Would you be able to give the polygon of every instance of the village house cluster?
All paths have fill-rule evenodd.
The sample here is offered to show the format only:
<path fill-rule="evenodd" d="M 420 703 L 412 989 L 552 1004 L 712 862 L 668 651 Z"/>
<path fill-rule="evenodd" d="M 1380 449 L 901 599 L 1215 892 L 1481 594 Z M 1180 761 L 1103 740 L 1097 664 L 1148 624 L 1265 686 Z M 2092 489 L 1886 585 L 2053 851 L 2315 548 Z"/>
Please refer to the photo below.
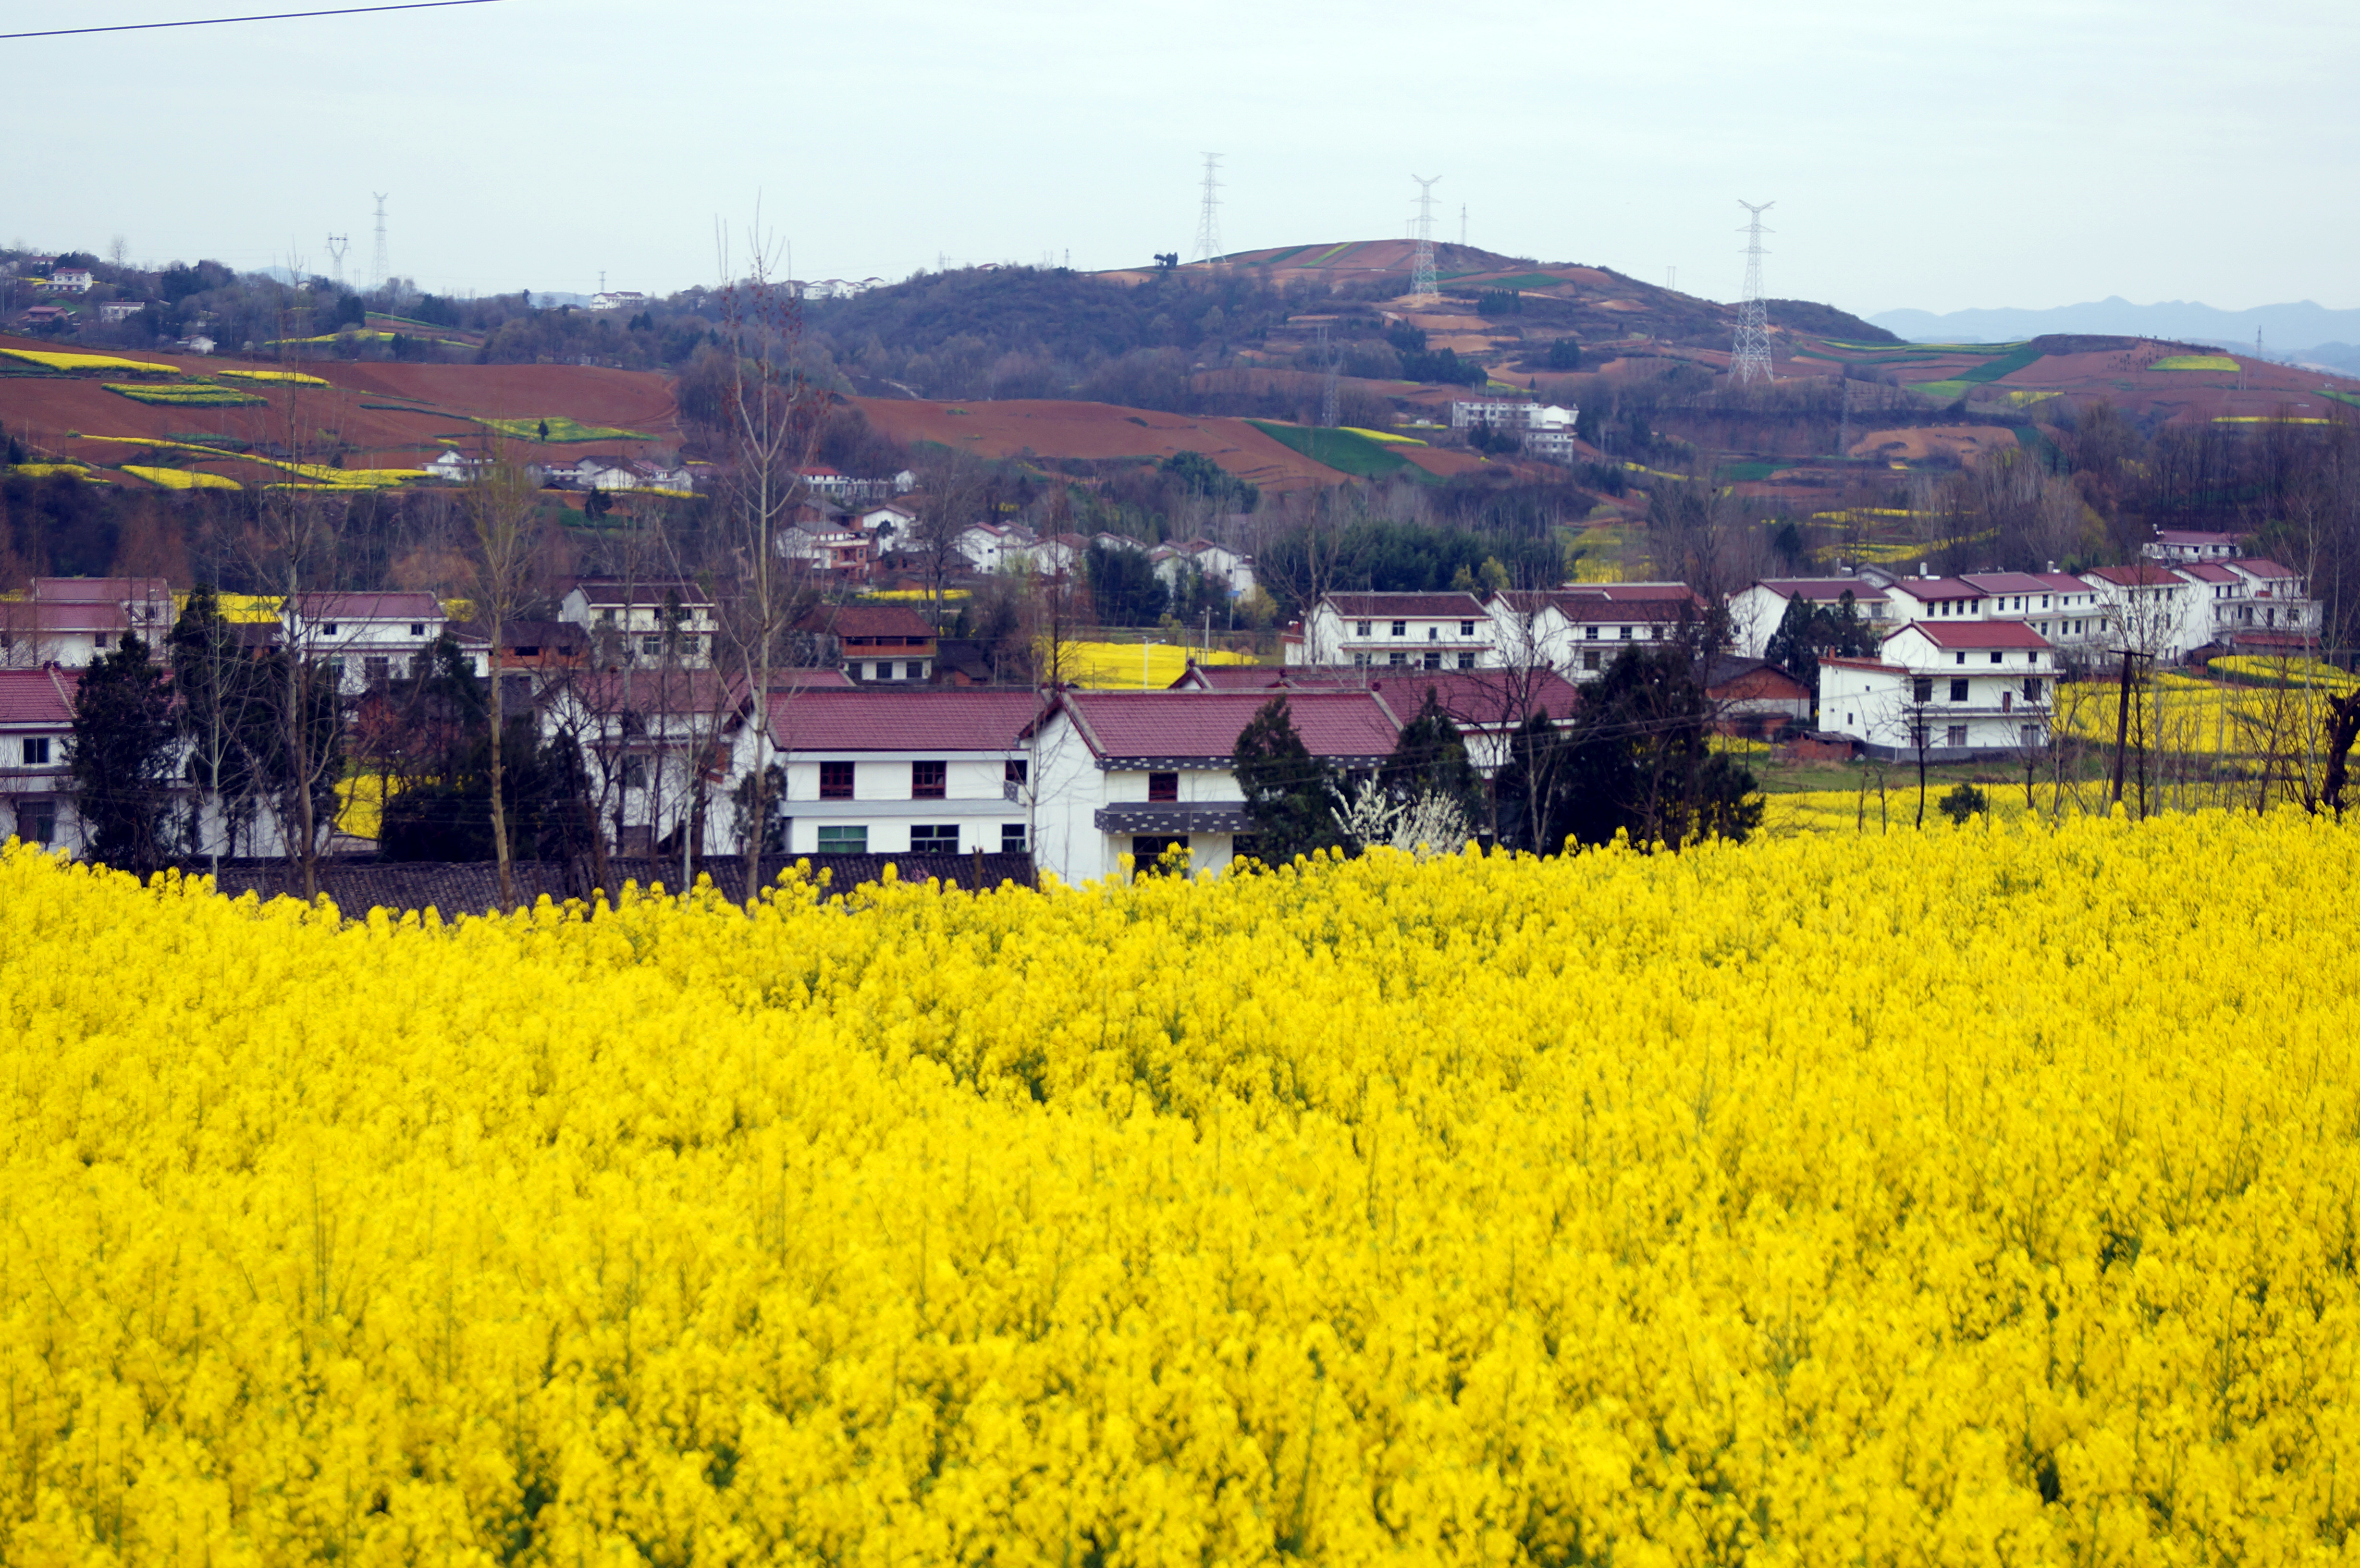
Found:
<path fill-rule="evenodd" d="M 1808 729 L 1857 753 L 1955 762 L 2046 746 L 2056 681 L 2070 673 L 2221 651 L 2305 653 L 2316 639 L 2319 612 L 2297 572 L 2242 555 L 2229 536 L 2164 533 L 2137 564 L 2077 572 L 1885 572 L 1756 582 L 1729 601 L 1723 646 L 1703 648 L 1711 606 L 1682 583 L 1573 583 L 1541 591 L 1324 593 L 1283 636 L 1280 664 L 1191 667 L 1169 691 L 1120 691 L 995 687 L 982 682 L 926 617 L 906 604 L 822 603 L 793 627 L 790 664 L 759 694 L 723 648 L 723 606 L 694 581 L 583 578 L 568 586 L 552 620 L 509 622 L 496 639 L 423 592 L 323 592 L 264 602 L 237 623 L 242 650 L 292 649 L 327 676 L 352 724 L 361 725 L 444 645 L 472 675 L 498 680 L 507 707 L 577 746 L 602 828 L 615 852 L 734 854 L 752 834 L 786 855 L 1030 853 L 1042 869 L 1075 880 L 1176 849 L 1205 867 L 1252 848 L 1230 757 L 1253 713 L 1281 693 L 1311 755 L 1340 769 L 1372 767 L 1430 695 L 1462 731 L 1480 772 L 1497 772 L 1511 733 L 1537 713 L 1563 724 L 1623 651 L 1678 646 L 1700 656 L 1716 724 L 1729 733 L 1788 736 Z M 160 649 L 184 596 L 160 579 L 42 579 L 0 603 L 0 834 L 80 846 L 66 763 L 81 671 L 132 635 Z M 1852 610 L 1875 642 L 1874 656 L 1820 659 L 1816 692 L 1765 655 L 1796 604 Z M 959 537 L 976 570 L 1065 571 L 1095 540 L 978 523 Z M 1158 548 L 1157 564 L 1250 584 L 1251 561 L 1224 546 L 1196 539 Z M 288 832 L 265 811 L 245 825 L 237 854 L 282 855 Z M 739 822 L 733 802 L 758 770 L 777 780 L 764 822 Z M 902 526 L 907 517 L 888 502 L 862 514 L 868 534 Z M 202 817 L 191 768 L 175 768 L 188 810 Z"/>

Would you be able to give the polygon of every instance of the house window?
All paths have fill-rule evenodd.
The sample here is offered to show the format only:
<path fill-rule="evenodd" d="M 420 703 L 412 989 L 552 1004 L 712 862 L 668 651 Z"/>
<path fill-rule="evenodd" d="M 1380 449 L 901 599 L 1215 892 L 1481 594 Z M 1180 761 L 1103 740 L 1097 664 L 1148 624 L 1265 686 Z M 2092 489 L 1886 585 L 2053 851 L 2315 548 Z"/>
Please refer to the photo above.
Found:
<path fill-rule="evenodd" d="M 2001 664 L 2004 660 L 2004 655 L 1996 650 L 1990 654 L 1990 662 L 1994 665 Z"/>
<path fill-rule="evenodd" d="M 1965 665 L 1967 655 L 1961 650 L 1954 655 L 1954 662 L 1959 665 Z"/>
<path fill-rule="evenodd" d="M 823 825 L 816 828 L 816 852 L 822 854 L 867 854 L 868 828 L 864 825 Z"/>
<path fill-rule="evenodd" d="M 1952 748 L 1964 748 L 1967 744 L 1967 726 L 1961 724 L 1947 726 L 1946 736 L 1946 745 Z"/>
<path fill-rule="evenodd" d="M 46 767 L 50 763 L 51 743 L 49 737 L 27 737 L 22 740 L 22 765 L 26 767 Z"/>
<path fill-rule="evenodd" d="M 1365 652 L 1355 652 L 1352 656 L 1353 667 L 1364 669 L 1370 666 L 1370 656 Z"/>
<path fill-rule="evenodd" d="M 1627 625 L 1620 627 L 1620 640 L 1633 640 L 1634 628 Z"/>
<path fill-rule="evenodd" d="M 645 635 L 640 637 L 640 650 L 643 655 L 651 656 L 658 656 L 662 652 L 663 639 L 660 635 Z"/>
<path fill-rule="evenodd" d="M 1477 656 L 1472 652 L 1461 652 L 1457 657 L 1457 668 L 1463 670 L 1472 670 L 1476 668 Z"/>
<path fill-rule="evenodd" d="M 1147 799 L 1152 802 L 1175 802 L 1179 800 L 1178 775 L 1177 771 L 1154 771 L 1148 774 Z"/>
<path fill-rule="evenodd" d="M 1354 623 L 1354 636 L 1360 637 L 1366 637 L 1371 636 L 1372 623 L 1368 620 L 1359 620 Z"/>
<path fill-rule="evenodd" d="M 410 635 L 414 637 L 422 637 L 425 634 L 426 628 L 424 623 L 411 623 L 410 626 Z"/>
<path fill-rule="evenodd" d="M 1931 678 L 1915 678 L 1912 683 L 1912 701 L 1919 703 L 1929 702 L 1932 699 L 1933 682 Z"/>
<path fill-rule="evenodd" d="M 324 660 L 323 668 L 332 685 L 341 687 L 344 679 L 344 664 L 341 659 Z"/>
<path fill-rule="evenodd" d="M 1439 626 L 1429 626 L 1428 631 L 1428 641 L 1439 641 Z"/>
<path fill-rule="evenodd" d="M 626 790 L 643 789 L 646 786 L 646 759 L 639 755 L 628 755 L 621 759 L 620 777 L 621 787 Z"/>
<path fill-rule="evenodd" d="M 616 610 L 608 608 L 598 611 L 595 624 L 601 627 L 610 628 L 616 626 Z"/>
<path fill-rule="evenodd" d="M 1004 783 L 1021 787 L 1029 781 L 1029 761 L 1022 758 L 1011 758 L 1005 760 L 1003 773 Z"/>
<path fill-rule="evenodd" d="M 100 633 L 94 636 L 93 642 L 94 648 L 103 651 L 108 648 L 110 642 L 109 634 Z"/>
<path fill-rule="evenodd" d="M 2026 748 L 2038 748 L 2043 743 L 2041 728 L 2038 724 L 2025 724 L 2020 726 L 2019 732 L 2020 743 Z"/>
<path fill-rule="evenodd" d="M 1597 640 L 1600 637 L 1600 627 L 1593 626 L 1584 626 L 1585 640 Z"/>
<path fill-rule="evenodd" d="M 2043 693 L 2043 681 L 2039 678 L 2034 677 L 2024 680 L 2022 690 L 2025 699 L 2029 702 L 2037 702 L 2041 700 Z"/>
<path fill-rule="evenodd" d="M 855 764 L 847 761 L 820 763 L 820 798 L 824 800 L 849 800 L 854 798 Z"/>
<path fill-rule="evenodd" d="M 956 823 L 945 824 L 913 824 L 911 830 L 911 853 L 934 853 L 955 855 L 958 853 L 959 828 Z"/>
<path fill-rule="evenodd" d="M 1920 724 L 1912 724 L 1908 730 L 1908 745 L 1915 749 L 1923 749 L 1928 742 L 1928 732 L 1927 726 Z"/>
<path fill-rule="evenodd" d="M 390 659 L 387 657 L 366 657 L 362 659 L 364 682 L 373 689 L 382 689 L 390 680 Z"/>
<path fill-rule="evenodd" d="M 1442 654 L 1438 651 L 1427 651 L 1423 658 L 1423 667 L 1427 670 L 1434 670 L 1442 669 Z"/>
<path fill-rule="evenodd" d="M 56 810 L 54 802 L 47 800 L 19 801 L 16 810 L 17 827 L 16 836 L 23 841 L 45 845 L 53 844 L 56 839 Z"/>
<path fill-rule="evenodd" d="M 1584 650 L 1582 669 L 1589 671 L 1596 671 L 1601 670 L 1601 654 L 1598 649 Z"/>
<path fill-rule="evenodd" d="M 1232 840 L 1232 860 L 1250 860 L 1257 858 L 1261 853 L 1258 834 L 1237 834 Z"/>
<path fill-rule="evenodd" d="M 1949 700 L 1953 702 L 1963 702 L 1968 701 L 1970 682 L 1965 679 L 1954 679 L 1950 681 Z"/>
<path fill-rule="evenodd" d="M 912 799 L 946 799 L 947 764 L 941 759 L 912 762 Z"/>
<path fill-rule="evenodd" d="M 339 623 L 328 622 L 322 625 L 322 635 L 330 637 L 337 636 L 339 632 Z"/>
<path fill-rule="evenodd" d="M 1403 620 L 1393 620 L 1390 626 L 1390 635 L 1394 637 L 1401 637 L 1406 636 L 1406 622 Z"/>
<path fill-rule="evenodd" d="M 1405 667 L 1407 663 L 1407 657 L 1405 652 L 1397 650 L 1388 656 L 1388 666 L 1397 668 Z"/>
<path fill-rule="evenodd" d="M 1027 824 L 1021 822 L 1001 823 L 1000 832 L 1000 854 L 1026 854 L 1028 846 Z"/>
<path fill-rule="evenodd" d="M 1186 835 L 1138 834 L 1131 837 L 1131 848 L 1135 873 L 1139 875 L 1156 875 L 1165 868 L 1160 864 L 1165 853 L 1176 850 L 1181 854 L 1174 868 L 1185 872 L 1190 841 Z"/>

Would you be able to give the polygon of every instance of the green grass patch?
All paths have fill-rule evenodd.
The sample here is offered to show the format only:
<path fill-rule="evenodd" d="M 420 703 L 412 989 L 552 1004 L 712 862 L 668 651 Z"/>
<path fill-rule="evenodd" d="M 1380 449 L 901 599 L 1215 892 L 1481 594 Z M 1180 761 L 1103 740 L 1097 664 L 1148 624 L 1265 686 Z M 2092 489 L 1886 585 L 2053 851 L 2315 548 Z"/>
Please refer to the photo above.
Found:
<path fill-rule="evenodd" d="M 616 428 L 587 426 L 563 415 L 520 419 L 494 419 L 463 416 L 475 419 L 477 423 L 517 440 L 539 441 L 544 439 L 550 445 L 623 440 L 652 440 L 656 438 L 644 433 Z M 546 423 L 548 434 L 542 438 L 540 427 Z"/>
<path fill-rule="evenodd" d="M 2234 373 L 2240 368 L 2237 360 L 2226 354 L 2181 354 L 2164 357 L 2155 362 L 2149 368 L 2161 371 L 2211 371 Z"/>
<path fill-rule="evenodd" d="M 1274 267 L 1289 260 L 1312 247 L 1306 245 L 1289 247 L 1274 254 L 1257 265 Z"/>
<path fill-rule="evenodd" d="M 1558 286 L 1566 280 L 1548 274 L 1536 272 L 1499 278 L 1485 278 L 1486 286 L 1496 289 L 1535 289 Z M 1454 276 L 1464 277 L 1471 274 L 1459 274 Z"/>
<path fill-rule="evenodd" d="M 1431 480 L 1433 476 L 1382 443 L 1343 429 L 1314 428 L 1249 419 L 1254 428 L 1299 453 L 1352 477 L 1366 479 L 1386 477 L 1406 471 L 1414 476 Z"/>
<path fill-rule="evenodd" d="M 2360 407 L 2360 396 L 2331 388 L 2322 387 L 2319 393 L 2332 400 L 2355 407 Z"/>
<path fill-rule="evenodd" d="M 395 411 L 433 417 L 450 417 L 446 411 L 435 408 L 428 408 L 399 404 L 363 402 L 356 406 L 363 409 L 384 411 Z"/>
<path fill-rule="evenodd" d="M 2005 356 L 1962 373 L 1955 379 L 1971 384 L 1987 384 L 2031 365 L 2046 356 L 2045 351 L 2026 345 Z"/>
<path fill-rule="evenodd" d="M 1343 253 L 1351 249 L 1360 242 L 1344 242 L 1317 256 L 1311 257 L 1297 264 L 1304 267 L 1315 267 L 1335 260 Z"/>
<path fill-rule="evenodd" d="M 1907 385 L 1909 390 L 1947 402 L 1963 397 L 1972 384 L 1961 378 Z"/>
<path fill-rule="evenodd" d="M 1758 482 L 1769 479 L 1774 473 L 1794 465 L 1767 461 L 1745 461 L 1721 464 L 1718 471 L 1719 477 L 1725 481 L 1739 482 Z"/>

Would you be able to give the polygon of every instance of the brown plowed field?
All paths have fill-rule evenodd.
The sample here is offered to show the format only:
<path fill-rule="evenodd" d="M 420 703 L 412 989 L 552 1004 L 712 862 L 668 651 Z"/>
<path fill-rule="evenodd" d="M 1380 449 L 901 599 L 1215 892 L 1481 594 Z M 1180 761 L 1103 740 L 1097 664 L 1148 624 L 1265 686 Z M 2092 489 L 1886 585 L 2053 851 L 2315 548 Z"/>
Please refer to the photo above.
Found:
<path fill-rule="evenodd" d="M 1180 415 L 1080 401 L 1018 399 L 958 403 L 864 398 L 854 400 L 874 426 L 904 445 L 923 441 L 994 458 L 1026 457 L 1098 460 L 1134 457 L 1164 458 L 1184 451 L 1201 452 L 1227 471 L 1268 490 L 1282 491 L 1338 485 L 1346 476 L 1288 449 L 1239 419 Z"/>
<path fill-rule="evenodd" d="M 1848 455 L 1905 461 L 1922 461 L 1938 456 L 1971 461 L 1987 453 L 2018 444 L 2015 431 L 2005 427 L 1939 426 L 1876 430 L 1863 437 L 1850 447 Z"/>

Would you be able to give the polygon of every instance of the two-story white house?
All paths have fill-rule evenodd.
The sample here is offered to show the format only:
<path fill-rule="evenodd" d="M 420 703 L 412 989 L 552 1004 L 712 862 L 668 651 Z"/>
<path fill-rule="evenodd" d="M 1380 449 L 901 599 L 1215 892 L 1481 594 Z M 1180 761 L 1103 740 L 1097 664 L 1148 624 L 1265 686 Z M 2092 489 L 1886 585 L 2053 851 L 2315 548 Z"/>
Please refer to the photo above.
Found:
<path fill-rule="evenodd" d="M 626 670 L 578 670 L 542 691 L 536 709 L 543 738 L 567 740 L 579 748 L 592 800 L 608 842 L 620 855 L 677 854 L 680 834 L 686 830 L 699 854 L 734 854 L 740 827 L 732 798 L 738 735 L 751 712 L 743 682 L 709 669 L 635 667 Z"/>
<path fill-rule="evenodd" d="M 1499 662 L 1513 667 L 1548 667 L 1577 684 L 1600 680 L 1624 648 L 1665 642 L 1677 637 L 1682 623 L 1700 612 L 1701 603 L 1691 588 L 1675 582 L 1572 585 L 1538 592 L 1508 591 L 1492 594 L 1486 608 L 1491 615 Z"/>
<path fill-rule="evenodd" d="M 1306 619 L 1300 639 L 1285 645 L 1287 664 L 1345 665 L 1365 668 L 1480 669 L 1494 662 L 1493 626 L 1484 604 L 1470 593 L 1330 593 L 1323 596 Z"/>
<path fill-rule="evenodd" d="M 443 630 L 445 618 L 435 596 L 422 592 L 389 591 L 375 593 L 314 593 L 295 594 L 281 605 L 280 628 L 284 645 L 323 665 L 335 679 L 339 694 L 349 696 L 383 689 L 393 680 L 409 676 Z"/>
<path fill-rule="evenodd" d="M 584 626 L 590 636 L 594 661 L 602 668 L 618 668 L 626 662 L 639 666 L 672 665 L 691 670 L 710 666 L 719 628 L 717 606 L 704 590 L 687 579 L 626 580 L 613 577 L 580 578 L 561 603 L 558 618 Z"/>
<path fill-rule="evenodd" d="M 1028 566 L 1032 563 L 1031 550 L 1039 542 L 1030 531 L 1019 526 L 980 522 L 964 528 L 954 540 L 955 548 L 975 572 L 993 574 L 1010 567 Z"/>
<path fill-rule="evenodd" d="M 1746 659 L 1765 658 L 1768 644 L 1797 598 L 1813 608 L 1834 611 L 1847 595 L 1852 599 L 1855 616 L 1880 634 L 1890 629 L 1888 592 L 1879 583 L 1860 577 L 1842 576 L 1829 578 L 1758 580 L 1731 598 L 1729 604 L 1732 651 Z"/>
<path fill-rule="evenodd" d="M 2233 559 L 2242 554 L 2237 537 L 2231 533 L 2191 530 L 2157 529 L 2156 537 L 2140 547 L 2144 557 L 2173 565 L 2221 562 Z"/>
<path fill-rule="evenodd" d="M 1916 756 L 1922 743 L 1928 761 L 1949 762 L 2017 756 L 2025 749 L 2046 746 L 2058 670 L 2058 650 L 2023 621 L 1932 619 L 1911 624 L 1887 636 L 1876 659 L 1830 658 L 1820 660 L 1819 720 L 1821 730 L 1860 740 L 1872 755 L 1890 759 Z"/>
<path fill-rule="evenodd" d="M 1158 576 L 1168 587 L 1176 585 L 1180 571 L 1192 566 L 1232 597 L 1243 595 L 1255 586 L 1251 557 L 1208 539 L 1199 539 L 1161 544 L 1150 552 Z"/>
<path fill-rule="evenodd" d="M 784 781 L 777 841 L 785 854 L 922 854 L 1023 853 L 1031 847 L 1034 802 L 1026 728 L 1043 712 L 1044 699 L 1029 690 L 978 689 L 882 690 L 808 688 L 771 691 L 760 727 L 748 725 L 738 744 L 738 777 L 751 771 L 756 746 Z"/>
<path fill-rule="evenodd" d="M 2210 593 L 2201 591 L 2206 586 L 2183 572 L 2152 561 L 2143 561 L 2129 565 L 2101 567 L 2079 575 L 2094 593 L 2103 629 L 2092 650 L 2097 654 L 2129 652 L 2172 662 L 2210 640 Z"/>
<path fill-rule="evenodd" d="M 27 669 L 0 669 L 0 838 L 71 848 L 82 843 L 80 820 L 72 800 L 66 756 L 80 672 L 53 665 Z"/>
<path fill-rule="evenodd" d="M 1338 689 L 1286 691 L 1065 691 L 1030 729 L 1037 784 L 1035 865 L 1068 883 L 1120 874 L 1125 855 L 1150 865 L 1169 849 L 1185 850 L 1190 869 L 1218 868 L 1252 847 L 1243 799 L 1233 770 L 1237 737 L 1273 696 L 1284 695 L 1294 727 L 1313 757 L 1336 770 L 1372 769 L 1391 755 L 1401 726 L 1384 701 L 1372 691 Z"/>
<path fill-rule="evenodd" d="M 2311 596 L 2301 573 L 2272 560 L 2247 558 L 2228 561 L 2224 568 L 2234 579 L 2231 591 L 2216 605 L 2212 637 L 2239 652 L 2305 652 L 2315 648 L 2322 624 L 2320 604 Z M 2182 568 L 2183 572 L 2193 576 L 2193 569 Z"/>
<path fill-rule="evenodd" d="M 25 669 L 54 662 L 72 670 L 85 668 L 96 658 L 115 650 L 126 634 L 137 636 L 158 659 L 175 616 L 173 595 L 165 579 L 155 577 L 39 577 L 22 597 L 0 602 L 0 666 Z"/>

